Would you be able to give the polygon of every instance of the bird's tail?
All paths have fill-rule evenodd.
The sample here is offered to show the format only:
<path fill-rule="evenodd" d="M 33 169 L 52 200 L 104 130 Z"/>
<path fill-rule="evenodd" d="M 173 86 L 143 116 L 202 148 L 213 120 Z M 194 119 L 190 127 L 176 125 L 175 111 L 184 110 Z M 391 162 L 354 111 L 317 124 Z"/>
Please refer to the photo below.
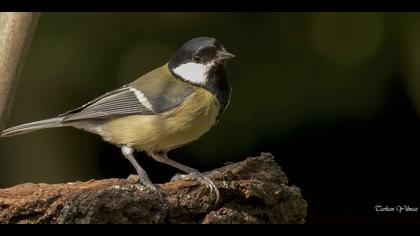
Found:
<path fill-rule="evenodd" d="M 63 126 L 62 122 L 64 118 L 65 117 L 57 117 L 55 118 L 47 119 L 39 121 L 24 124 L 9 128 L 2 131 L 1 132 L 0 137 L 8 137 L 22 134 L 42 129 L 49 128 L 59 127 Z"/>

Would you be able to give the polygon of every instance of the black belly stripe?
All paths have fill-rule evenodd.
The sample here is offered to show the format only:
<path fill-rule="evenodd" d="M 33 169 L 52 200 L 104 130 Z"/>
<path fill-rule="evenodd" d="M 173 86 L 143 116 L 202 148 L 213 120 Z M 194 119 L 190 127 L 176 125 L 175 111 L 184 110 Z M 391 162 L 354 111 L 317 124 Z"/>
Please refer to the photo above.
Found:
<path fill-rule="evenodd" d="M 219 113 L 216 119 L 217 121 L 223 113 L 227 107 L 228 104 L 231 96 L 231 86 L 229 81 L 228 81 L 225 67 L 224 63 L 214 67 L 210 70 L 208 75 L 209 77 L 207 82 L 205 86 L 203 87 L 215 95 L 217 100 L 218 100 L 220 107 Z"/>

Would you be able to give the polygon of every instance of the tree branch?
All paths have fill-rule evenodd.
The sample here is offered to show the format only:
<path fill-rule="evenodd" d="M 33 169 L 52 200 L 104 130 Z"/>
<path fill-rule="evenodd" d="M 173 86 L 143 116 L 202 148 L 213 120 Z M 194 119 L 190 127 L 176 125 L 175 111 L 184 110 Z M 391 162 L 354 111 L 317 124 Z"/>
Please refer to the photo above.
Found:
<path fill-rule="evenodd" d="M 0 131 L 4 128 L 6 121 L 8 117 L 17 83 L 31 40 L 34 31 L 39 17 L 40 13 L 17 13 L 5 12 L 0 14 Z"/>
<path fill-rule="evenodd" d="M 86 182 L 79 182 L 63 184 L 36 184 L 28 183 L 5 189 L 0 189 L 0 224 L 5 223 L 304 223 L 307 211 L 306 201 L 301 196 L 299 188 L 287 185 L 288 181 L 287 177 L 276 164 L 271 154 L 264 153 L 260 156 L 249 158 L 242 162 L 231 164 L 210 172 L 206 175 L 213 180 L 220 190 L 221 198 L 218 204 L 214 205 L 214 198 L 207 188 L 195 182 L 181 180 L 158 185 L 164 198 L 163 206 L 154 194 L 127 180 L 119 179 L 93 180 Z"/>

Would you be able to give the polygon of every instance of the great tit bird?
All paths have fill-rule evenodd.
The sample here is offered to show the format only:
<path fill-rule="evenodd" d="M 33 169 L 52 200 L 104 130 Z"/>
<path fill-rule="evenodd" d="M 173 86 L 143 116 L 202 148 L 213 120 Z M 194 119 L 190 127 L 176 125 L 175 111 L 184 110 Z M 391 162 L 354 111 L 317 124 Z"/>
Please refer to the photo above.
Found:
<path fill-rule="evenodd" d="M 136 170 L 139 177 L 139 183 L 153 191 L 157 191 L 146 173 L 133 156 L 134 151 L 143 151 L 157 161 L 174 167 L 189 174 L 177 177 L 183 179 L 194 179 L 207 186 L 216 196 L 216 203 L 219 199 L 219 192 L 215 184 L 208 178 L 195 169 L 186 166 L 167 157 L 167 152 L 196 140 L 216 124 L 229 103 L 231 94 L 231 86 L 227 78 L 225 61 L 234 57 L 215 38 L 205 37 L 197 37 L 186 42 L 179 48 L 169 62 L 132 82 L 96 98 L 82 106 L 53 118 L 25 124 L 6 129 L 1 132 L 1 137 L 7 137 L 42 129 L 69 126 L 84 130 L 101 136 L 104 140 L 120 147 L 124 156 L 129 160 Z"/>

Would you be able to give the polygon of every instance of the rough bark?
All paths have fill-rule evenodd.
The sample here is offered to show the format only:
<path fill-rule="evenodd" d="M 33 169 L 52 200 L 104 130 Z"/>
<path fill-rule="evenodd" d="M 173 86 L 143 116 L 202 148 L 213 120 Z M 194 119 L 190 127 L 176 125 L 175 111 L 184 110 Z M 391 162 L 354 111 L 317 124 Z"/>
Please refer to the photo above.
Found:
<path fill-rule="evenodd" d="M 220 190 L 221 198 L 218 204 L 214 205 L 214 197 L 207 188 L 193 181 L 180 180 L 158 185 L 164 199 L 163 205 L 154 194 L 125 179 L 115 179 L 95 180 L 62 184 L 39 184 L 27 183 L 0 190 L 0 223 L 304 223 L 307 212 L 307 205 L 298 188 L 294 186 L 289 186 L 287 177 L 275 162 L 271 154 L 263 153 L 258 157 L 252 157 L 238 163 L 233 163 L 207 173 L 207 176 L 213 180 Z"/>
<path fill-rule="evenodd" d="M 9 113 L 15 90 L 22 66 L 31 41 L 32 35 L 35 29 L 40 13 L 24 13 L 4 12 L 0 14 L 0 131 L 4 128 Z"/>

